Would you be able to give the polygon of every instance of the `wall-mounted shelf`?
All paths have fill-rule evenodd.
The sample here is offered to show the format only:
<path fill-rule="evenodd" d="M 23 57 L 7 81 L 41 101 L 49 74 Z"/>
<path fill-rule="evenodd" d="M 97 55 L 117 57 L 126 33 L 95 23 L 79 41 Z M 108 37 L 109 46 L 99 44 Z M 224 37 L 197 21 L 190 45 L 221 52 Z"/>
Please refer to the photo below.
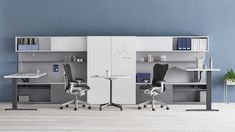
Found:
<path fill-rule="evenodd" d="M 16 37 L 15 42 L 15 51 L 18 52 L 26 53 L 28 52 L 32 53 L 43 52 L 82 52 L 87 51 L 87 37 L 83 36 L 70 36 L 62 37 L 64 36 L 52 37 L 44 37 L 30 36 L 26 36 L 24 37 Z"/>
<path fill-rule="evenodd" d="M 48 61 L 50 60 L 46 61 L 42 61 L 38 60 L 40 61 L 19 61 L 17 62 L 26 63 L 87 63 L 87 61 L 78 62 L 70 61 L 63 61 L 57 60 L 59 61 L 53 60 L 55 61 Z"/>
<path fill-rule="evenodd" d="M 195 63 L 195 61 L 191 60 L 170 60 L 168 61 L 156 61 L 152 62 L 144 61 L 145 62 L 139 61 L 135 61 L 138 63 Z"/>
<path fill-rule="evenodd" d="M 198 88 L 176 88 L 175 87 L 174 92 L 188 92 L 201 91 L 208 91 L 206 89 Z"/>
<path fill-rule="evenodd" d="M 194 86 L 201 85 L 206 85 L 206 82 L 167 82 L 164 84 L 169 85 L 196 85 Z M 136 83 L 136 85 L 143 85 L 146 83 Z M 147 84 L 152 84 L 150 83 L 149 83 Z"/>
<path fill-rule="evenodd" d="M 189 105 L 187 104 L 194 105 L 204 105 L 206 103 L 204 102 L 198 102 L 200 101 L 196 102 L 184 102 L 177 101 L 173 102 L 173 104 L 184 105 Z"/>
<path fill-rule="evenodd" d="M 58 51 L 44 50 L 39 50 L 35 51 L 15 51 L 18 53 L 66 53 L 71 52 L 69 53 L 73 52 L 71 53 L 75 52 L 73 53 L 82 52 L 86 53 L 88 51 Z"/>
<path fill-rule="evenodd" d="M 198 51 L 184 50 L 174 50 L 170 51 L 135 51 L 138 53 L 146 53 L 144 52 L 150 53 L 154 53 L 152 52 L 157 53 L 200 53 L 209 52 L 207 51 Z"/>
<path fill-rule="evenodd" d="M 63 85 L 66 83 L 64 82 L 18 82 L 17 85 L 55 85 L 53 84 L 58 85 Z M 86 83 L 81 83 L 84 84 L 88 84 Z"/>

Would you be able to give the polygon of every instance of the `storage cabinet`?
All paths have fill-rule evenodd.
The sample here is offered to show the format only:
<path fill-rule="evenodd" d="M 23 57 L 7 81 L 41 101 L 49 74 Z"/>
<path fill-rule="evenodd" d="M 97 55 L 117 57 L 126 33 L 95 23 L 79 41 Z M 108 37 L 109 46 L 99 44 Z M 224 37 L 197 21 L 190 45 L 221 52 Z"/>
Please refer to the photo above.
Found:
<path fill-rule="evenodd" d="M 52 37 L 51 40 L 51 51 L 77 51 L 75 52 L 80 51 L 87 51 L 86 38 L 87 37 Z"/>
<path fill-rule="evenodd" d="M 137 51 L 172 51 L 173 49 L 173 38 L 171 37 L 156 37 L 152 36 L 150 37 L 137 37 L 136 50 Z"/>
<path fill-rule="evenodd" d="M 135 104 L 135 76 L 136 68 L 135 60 L 136 62 L 135 53 L 135 41 L 136 43 L 135 37 L 124 37 L 120 36 L 112 37 L 111 36 L 103 37 L 94 36 L 92 37 L 88 37 L 88 56 L 87 54 L 88 60 L 88 85 L 92 88 L 88 93 L 88 102 L 90 103 L 99 104 L 104 103 L 109 101 L 110 93 L 110 86 L 108 80 L 93 78 L 90 76 L 97 75 L 106 75 L 106 70 L 110 71 L 114 75 L 128 75 L 131 77 L 128 79 L 118 79 L 113 81 L 113 101 L 117 103 L 126 104 Z"/>

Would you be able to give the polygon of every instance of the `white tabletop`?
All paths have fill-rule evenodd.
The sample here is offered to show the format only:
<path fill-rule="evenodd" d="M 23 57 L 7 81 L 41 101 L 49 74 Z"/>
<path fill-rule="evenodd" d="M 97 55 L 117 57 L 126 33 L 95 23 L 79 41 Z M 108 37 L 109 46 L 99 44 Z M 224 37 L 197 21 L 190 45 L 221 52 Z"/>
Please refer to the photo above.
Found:
<path fill-rule="evenodd" d="M 4 76 L 4 78 L 39 78 L 46 75 L 48 73 L 38 73 L 40 74 L 34 73 L 14 73 L 16 74 L 12 74 Z"/>
<path fill-rule="evenodd" d="M 101 75 L 95 75 L 91 77 L 98 78 L 111 79 L 111 80 L 114 79 L 129 78 L 131 77 L 127 75 L 113 75 L 109 76 Z"/>

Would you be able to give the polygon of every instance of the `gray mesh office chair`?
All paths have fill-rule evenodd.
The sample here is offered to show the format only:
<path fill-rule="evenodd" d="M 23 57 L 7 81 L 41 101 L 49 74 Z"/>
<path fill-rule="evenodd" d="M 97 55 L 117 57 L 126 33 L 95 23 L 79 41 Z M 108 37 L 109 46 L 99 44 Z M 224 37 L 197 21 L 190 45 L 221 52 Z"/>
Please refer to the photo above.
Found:
<path fill-rule="evenodd" d="M 168 64 L 155 64 L 153 68 L 153 78 L 152 83 L 151 85 L 147 83 L 144 85 L 140 86 L 140 89 L 145 91 L 144 92 L 144 93 L 149 95 L 152 96 L 152 100 L 147 101 L 139 104 L 138 107 L 138 109 L 141 109 L 141 105 L 144 105 L 144 107 L 147 107 L 147 104 L 151 103 L 152 105 L 152 110 L 155 111 L 154 105 L 157 104 L 159 104 L 161 107 L 162 108 L 165 106 L 168 111 L 169 109 L 169 107 L 165 103 L 158 101 L 154 99 L 155 96 L 161 94 L 166 91 L 164 78 L 168 69 Z"/>
<path fill-rule="evenodd" d="M 75 81 L 72 76 L 71 68 L 69 64 L 64 64 L 63 66 L 64 72 L 65 84 L 66 82 L 65 87 L 65 92 L 67 93 L 75 96 L 75 99 L 65 103 L 61 105 L 60 109 L 63 109 L 64 106 L 68 107 L 70 103 L 71 104 L 74 103 L 75 105 L 75 106 L 74 110 L 76 111 L 78 107 L 78 104 L 82 104 L 83 106 L 84 108 L 86 104 L 87 106 L 88 104 L 88 109 L 91 109 L 90 103 L 89 105 L 88 103 L 78 99 L 78 96 L 80 96 L 80 97 L 84 95 L 85 95 L 86 91 L 90 89 L 86 84 L 84 84 L 80 83 L 85 81 L 84 80 L 80 78 L 76 78 Z"/>

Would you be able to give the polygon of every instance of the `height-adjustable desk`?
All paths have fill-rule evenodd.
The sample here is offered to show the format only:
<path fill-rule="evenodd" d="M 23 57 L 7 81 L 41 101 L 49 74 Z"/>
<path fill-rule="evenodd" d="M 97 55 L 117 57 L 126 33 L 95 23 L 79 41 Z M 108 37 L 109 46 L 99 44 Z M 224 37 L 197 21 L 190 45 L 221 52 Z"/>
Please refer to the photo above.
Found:
<path fill-rule="evenodd" d="M 213 110 L 211 105 L 212 105 L 211 97 L 212 95 L 212 72 L 220 71 L 220 69 L 201 69 L 193 68 L 189 68 L 184 70 L 187 70 L 185 71 L 194 72 L 206 72 L 206 77 L 207 75 L 206 80 L 207 80 L 206 83 L 206 109 L 188 109 L 185 111 L 218 111 L 220 110 L 214 109 Z"/>
<path fill-rule="evenodd" d="M 20 79 L 34 79 L 39 78 L 46 75 L 48 73 L 38 73 L 40 74 L 34 73 L 14 73 L 16 74 L 7 75 L 3 77 L 6 78 L 12 79 L 12 108 L 6 109 L 4 110 L 38 110 L 36 109 L 31 109 L 33 108 L 28 109 L 24 108 L 18 108 L 17 105 L 17 80 Z"/>

